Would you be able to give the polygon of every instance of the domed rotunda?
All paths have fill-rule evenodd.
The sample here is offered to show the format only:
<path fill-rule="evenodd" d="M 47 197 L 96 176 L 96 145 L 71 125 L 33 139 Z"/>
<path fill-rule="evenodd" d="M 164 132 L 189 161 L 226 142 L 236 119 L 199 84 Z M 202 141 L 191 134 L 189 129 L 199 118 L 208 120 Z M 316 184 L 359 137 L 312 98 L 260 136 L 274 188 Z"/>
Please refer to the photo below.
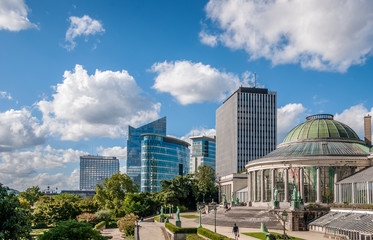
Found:
<path fill-rule="evenodd" d="M 294 188 L 298 190 L 301 198 L 306 203 L 333 203 L 339 194 L 335 187 L 337 182 L 359 171 L 372 165 L 373 157 L 371 154 L 371 146 L 367 145 L 365 141 L 361 140 L 355 132 L 347 125 L 333 119 L 333 115 L 327 114 L 318 114 L 307 117 L 305 122 L 292 129 L 274 151 L 259 159 L 250 162 L 245 166 L 248 173 L 248 200 L 254 206 L 261 206 L 268 205 L 273 199 L 275 186 L 278 191 L 277 199 L 282 207 L 288 207 Z"/>

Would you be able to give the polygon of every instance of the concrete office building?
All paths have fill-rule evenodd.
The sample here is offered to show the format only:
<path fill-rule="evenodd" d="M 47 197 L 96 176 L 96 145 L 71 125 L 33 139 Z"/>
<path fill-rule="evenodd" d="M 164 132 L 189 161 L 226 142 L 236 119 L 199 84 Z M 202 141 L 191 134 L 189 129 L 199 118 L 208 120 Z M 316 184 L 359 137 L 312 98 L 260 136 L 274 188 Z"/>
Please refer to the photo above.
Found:
<path fill-rule="evenodd" d="M 263 156 L 275 149 L 276 145 L 277 97 L 276 92 L 272 92 L 267 89 L 261 88 L 241 87 L 236 91 L 217 109 L 216 114 L 216 172 L 217 176 L 222 176 L 243 171 L 247 163 Z"/>
<path fill-rule="evenodd" d="M 189 138 L 192 140 L 192 148 L 190 162 L 190 173 L 194 173 L 198 168 L 200 165 L 205 164 L 211 166 L 215 171 L 215 154 L 216 148 L 215 137 L 211 138 L 212 137 L 202 136 L 198 136 Z"/>
<path fill-rule="evenodd" d="M 96 156 L 89 155 L 85 156 L 80 156 L 80 190 L 95 190 L 97 184 L 101 184 L 105 178 L 110 178 L 114 174 L 119 173 L 119 161 L 116 157 Z"/>
<path fill-rule="evenodd" d="M 127 174 L 139 187 L 141 183 L 141 148 L 142 134 L 151 134 L 166 135 L 166 117 L 164 117 L 147 124 L 137 128 L 130 126 L 128 128 L 127 151 Z"/>
<path fill-rule="evenodd" d="M 184 175 L 189 173 L 189 163 L 190 155 L 189 148 L 190 144 L 186 142 L 176 138 L 154 134 L 142 134 L 143 140 L 141 146 L 141 192 L 158 192 L 161 188 L 161 180 L 170 180 L 174 178 L 178 175 Z"/>

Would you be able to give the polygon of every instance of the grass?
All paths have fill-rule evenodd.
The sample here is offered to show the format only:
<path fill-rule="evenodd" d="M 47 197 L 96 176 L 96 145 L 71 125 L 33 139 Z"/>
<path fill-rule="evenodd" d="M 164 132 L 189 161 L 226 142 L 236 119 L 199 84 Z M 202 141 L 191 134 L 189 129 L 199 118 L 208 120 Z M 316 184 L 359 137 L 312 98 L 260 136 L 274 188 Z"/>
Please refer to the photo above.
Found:
<path fill-rule="evenodd" d="M 188 234 L 186 238 L 186 240 L 205 240 L 205 238 L 203 238 L 196 234 Z"/>
<path fill-rule="evenodd" d="M 181 215 L 181 217 L 191 219 L 195 219 L 200 217 L 196 215 L 195 215 Z"/>
<path fill-rule="evenodd" d="M 42 235 L 44 232 L 49 231 L 50 228 L 45 228 L 41 229 L 32 229 L 31 234 L 34 238 L 35 237 L 39 235 Z"/>
<path fill-rule="evenodd" d="M 266 237 L 264 233 L 260 233 L 258 232 L 256 233 L 242 233 L 242 234 L 253 237 L 259 239 L 266 240 Z M 288 235 L 289 238 L 295 240 L 303 240 L 305 239 L 293 237 Z M 276 233 L 271 232 L 271 234 L 275 235 L 276 236 L 282 236 L 282 234 Z"/>

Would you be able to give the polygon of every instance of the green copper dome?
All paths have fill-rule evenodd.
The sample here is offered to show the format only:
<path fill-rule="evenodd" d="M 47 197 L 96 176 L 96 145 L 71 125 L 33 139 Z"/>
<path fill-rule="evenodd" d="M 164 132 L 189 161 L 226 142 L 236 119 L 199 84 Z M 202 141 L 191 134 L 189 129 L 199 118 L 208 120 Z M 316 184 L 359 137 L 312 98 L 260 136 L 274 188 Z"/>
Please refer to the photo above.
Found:
<path fill-rule="evenodd" d="M 327 114 L 318 114 L 316 115 L 311 115 L 306 118 L 307 121 L 297 126 L 290 131 L 284 139 L 283 143 L 292 142 L 301 140 L 316 139 L 324 139 L 328 138 L 335 139 L 341 139 L 357 141 L 361 141 L 356 133 L 347 125 L 337 121 L 333 119 L 333 115 Z"/>

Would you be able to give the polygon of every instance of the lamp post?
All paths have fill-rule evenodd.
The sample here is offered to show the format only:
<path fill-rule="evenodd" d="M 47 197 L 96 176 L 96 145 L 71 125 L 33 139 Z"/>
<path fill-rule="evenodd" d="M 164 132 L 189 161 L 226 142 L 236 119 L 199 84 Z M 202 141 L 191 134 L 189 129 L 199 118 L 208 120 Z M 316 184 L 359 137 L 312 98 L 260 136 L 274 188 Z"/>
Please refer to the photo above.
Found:
<path fill-rule="evenodd" d="M 171 206 L 171 218 L 173 218 L 173 214 L 172 216 L 173 212 L 173 203 Z"/>
<path fill-rule="evenodd" d="M 283 222 L 283 238 L 286 239 L 287 239 L 285 233 L 285 225 L 288 215 L 288 213 L 284 210 L 281 214 L 281 219 Z"/>
<path fill-rule="evenodd" d="M 201 208 L 199 205 L 199 216 L 200 214 L 199 219 L 199 223 L 198 228 L 202 228 L 201 219 Z"/>
<path fill-rule="evenodd" d="M 215 234 L 216 232 L 216 215 L 217 209 L 218 208 L 214 207 L 214 213 L 215 217 L 214 226 Z"/>

